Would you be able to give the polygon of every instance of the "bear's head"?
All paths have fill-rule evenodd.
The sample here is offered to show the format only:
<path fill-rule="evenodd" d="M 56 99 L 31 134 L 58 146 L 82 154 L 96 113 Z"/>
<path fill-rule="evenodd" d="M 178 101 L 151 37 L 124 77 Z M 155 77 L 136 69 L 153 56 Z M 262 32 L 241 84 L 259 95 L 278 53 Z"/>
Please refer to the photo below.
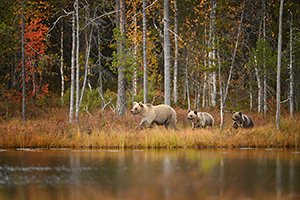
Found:
<path fill-rule="evenodd" d="M 232 116 L 232 120 L 234 121 L 241 122 L 243 121 L 242 112 L 236 112 L 234 111 Z"/>
<path fill-rule="evenodd" d="M 134 102 L 134 104 L 132 110 L 130 111 L 132 115 L 136 115 L 140 114 L 144 107 L 144 104 L 140 102 L 141 103 Z"/>
<path fill-rule="evenodd" d="M 190 120 L 192 120 L 196 118 L 197 116 L 197 111 L 193 111 L 189 110 L 188 113 L 187 118 Z"/>

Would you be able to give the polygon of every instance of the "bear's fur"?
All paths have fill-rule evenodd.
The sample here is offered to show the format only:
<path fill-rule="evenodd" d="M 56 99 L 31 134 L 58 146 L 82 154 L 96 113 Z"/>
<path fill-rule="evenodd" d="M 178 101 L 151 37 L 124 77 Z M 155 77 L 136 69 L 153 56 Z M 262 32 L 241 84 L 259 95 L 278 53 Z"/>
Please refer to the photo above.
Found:
<path fill-rule="evenodd" d="M 252 118 L 250 116 L 243 114 L 241 113 L 243 112 L 236 112 L 234 111 L 232 115 L 232 120 L 234 121 L 233 124 L 233 128 L 237 129 L 238 128 L 252 128 L 254 125 Z"/>
<path fill-rule="evenodd" d="M 166 129 L 171 128 L 177 129 L 175 123 L 176 125 L 176 113 L 174 109 L 167 105 L 162 104 L 160 105 L 155 106 L 151 104 L 146 104 L 134 102 L 134 105 L 131 111 L 132 115 L 139 115 L 143 118 L 138 128 L 142 129 L 147 126 L 152 127 L 155 125 L 164 125 Z"/>
<path fill-rule="evenodd" d="M 214 122 L 214 118 L 209 113 L 205 112 L 201 112 L 193 111 L 189 110 L 188 113 L 188 119 L 192 121 L 192 127 L 193 129 L 198 128 L 204 128 L 208 126 L 214 127 L 213 126 Z"/>

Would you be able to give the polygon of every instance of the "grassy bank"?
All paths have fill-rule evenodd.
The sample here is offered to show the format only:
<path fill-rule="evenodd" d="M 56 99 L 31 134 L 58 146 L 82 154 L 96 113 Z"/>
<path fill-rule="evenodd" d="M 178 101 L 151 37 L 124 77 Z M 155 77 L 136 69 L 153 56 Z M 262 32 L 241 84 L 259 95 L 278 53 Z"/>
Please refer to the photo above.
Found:
<path fill-rule="evenodd" d="M 26 122 L 22 122 L 21 118 L 14 118 L 7 120 L 2 119 L 0 123 L 0 148 L 13 147 L 40 147 L 44 148 L 63 147 L 71 147 L 110 148 L 154 148 L 163 147 L 167 148 L 186 147 L 271 147 L 275 146 L 292 147 L 300 145 L 300 126 L 298 113 L 292 121 L 287 114 L 282 116 L 280 130 L 276 130 L 274 114 L 263 119 L 261 115 L 251 114 L 256 126 L 251 129 L 240 129 L 236 130 L 231 127 L 232 123 L 231 116 L 225 112 L 225 118 L 224 129 L 220 133 L 219 124 L 219 111 L 210 111 L 215 119 L 215 127 L 211 128 L 191 130 L 191 122 L 186 119 L 187 110 L 177 109 L 178 121 L 177 126 L 180 130 L 167 130 L 163 127 L 156 127 L 152 129 L 137 130 L 136 127 L 140 124 L 141 117 L 133 116 L 128 112 L 125 117 L 119 117 L 111 111 L 106 111 L 102 112 L 98 111 L 90 114 L 81 114 L 78 122 L 72 124 L 68 123 L 68 109 L 53 109 L 45 113 L 41 114 L 39 118 L 30 119 Z"/>

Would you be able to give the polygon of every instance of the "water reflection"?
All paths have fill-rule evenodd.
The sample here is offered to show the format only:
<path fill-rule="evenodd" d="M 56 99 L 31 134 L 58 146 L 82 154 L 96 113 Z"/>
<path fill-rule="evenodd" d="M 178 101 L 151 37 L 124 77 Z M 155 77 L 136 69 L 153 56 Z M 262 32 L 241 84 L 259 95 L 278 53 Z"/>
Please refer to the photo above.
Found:
<path fill-rule="evenodd" d="M 102 197 L 108 199 L 246 199 L 281 199 L 300 198 L 300 170 L 300 158 L 299 149 L 256 149 L 243 148 L 239 149 L 145 149 L 135 150 L 129 149 L 119 150 L 64 149 L 0 149 L 0 199 L 42 199 L 80 199 L 98 199 Z"/>

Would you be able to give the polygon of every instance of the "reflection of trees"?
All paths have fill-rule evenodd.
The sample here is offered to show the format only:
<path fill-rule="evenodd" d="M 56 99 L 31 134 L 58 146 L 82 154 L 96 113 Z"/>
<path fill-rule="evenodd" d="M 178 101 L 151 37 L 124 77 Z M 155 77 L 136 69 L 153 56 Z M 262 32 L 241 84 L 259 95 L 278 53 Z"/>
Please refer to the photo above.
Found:
<path fill-rule="evenodd" d="M 286 199 L 299 196 L 300 180 L 296 178 L 300 176 L 300 157 L 296 154 L 292 154 L 292 150 L 281 150 L 249 149 L 245 150 L 235 149 L 145 149 L 138 151 L 129 149 L 114 151 L 106 150 L 79 152 L 61 151 L 37 153 L 21 153 L 13 158 L 25 166 L 33 166 L 39 166 L 43 168 L 49 167 L 51 170 L 39 172 L 39 179 L 49 178 L 56 187 L 56 197 L 63 197 L 67 199 L 72 199 L 87 196 L 96 198 L 107 197 L 107 199 L 207 199 L 215 198 L 222 199 L 252 198 L 257 199 Z M 4 157 L 0 158 L 0 173 L 5 174 L 7 170 L 2 163 L 12 167 L 12 161 Z M 18 169 L 15 166 L 13 173 L 17 173 L 22 176 L 22 168 Z M 26 171 L 26 176 L 33 174 L 37 171 Z M 31 189 L 26 190 L 34 192 L 36 188 Z"/>
<path fill-rule="evenodd" d="M 276 198 L 279 199 L 281 198 L 281 190 L 282 186 L 281 188 L 282 178 L 282 167 L 281 162 L 278 155 L 277 154 L 276 161 Z"/>

